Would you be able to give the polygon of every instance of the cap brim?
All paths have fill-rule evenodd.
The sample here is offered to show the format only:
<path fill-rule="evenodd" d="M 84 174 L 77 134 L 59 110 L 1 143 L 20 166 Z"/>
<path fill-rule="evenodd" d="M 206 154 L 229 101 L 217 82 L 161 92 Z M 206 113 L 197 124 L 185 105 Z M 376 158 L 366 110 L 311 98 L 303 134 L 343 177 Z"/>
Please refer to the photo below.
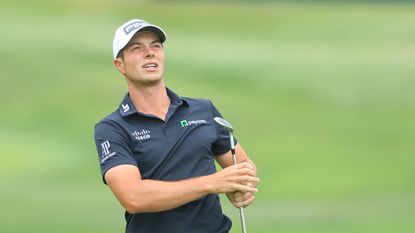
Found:
<path fill-rule="evenodd" d="M 133 34 L 137 34 L 135 33 L 145 31 L 150 31 L 156 34 L 159 38 L 161 43 L 164 43 L 166 39 L 165 33 L 159 28 L 155 26 L 146 26 L 142 28 L 138 30 L 136 30 L 138 31 Z"/>

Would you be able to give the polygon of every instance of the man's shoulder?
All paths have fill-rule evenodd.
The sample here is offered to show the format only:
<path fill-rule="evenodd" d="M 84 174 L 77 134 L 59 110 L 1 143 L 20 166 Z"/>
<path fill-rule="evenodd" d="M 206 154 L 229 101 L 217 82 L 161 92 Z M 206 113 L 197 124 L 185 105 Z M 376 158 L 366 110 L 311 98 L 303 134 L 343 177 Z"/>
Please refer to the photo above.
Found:
<path fill-rule="evenodd" d="M 186 101 L 189 106 L 197 106 L 202 104 L 203 105 L 212 105 L 211 100 L 204 98 L 197 98 L 185 97 L 181 97 L 182 99 Z"/>
<path fill-rule="evenodd" d="M 116 124 L 122 120 L 121 113 L 120 115 L 119 110 L 117 107 L 117 109 L 99 121 L 95 124 L 95 129 L 98 125 L 107 124 L 112 125 Z"/>

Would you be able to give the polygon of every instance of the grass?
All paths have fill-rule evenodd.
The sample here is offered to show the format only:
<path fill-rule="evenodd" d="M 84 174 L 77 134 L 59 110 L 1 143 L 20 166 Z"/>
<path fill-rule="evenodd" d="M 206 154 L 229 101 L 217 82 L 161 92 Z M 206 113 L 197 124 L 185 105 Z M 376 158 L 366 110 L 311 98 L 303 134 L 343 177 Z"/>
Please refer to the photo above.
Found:
<path fill-rule="evenodd" d="M 140 16 L 166 28 L 168 39 L 165 47 L 167 58 L 166 84 L 181 95 L 210 98 L 234 126 L 239 140 L 257 164 L 262 182 L 255 203 L 246 210 L 248 229 L 253 232 L 325 233 L 360 232 L 413 232 L 415 226 L 413 222 L 415 175 L 412 165 L 415 159 L 412 139 L 415 135 L 414 120 L 414 41 L 415 6 L 408 4 L 260 3 L 154 3 L 147 1 L 89 1 L 70 0 L 61 2 L 46 0 L 37 2 L 3 1 L 0 5 L 0 25 L 4 30 L 0 47 L 2 76 L 0 86 L 2 113 L 0 117 L 0 144 L 3 154 L 0 158 L 0 205 L 3 211 L 0 215 L 0 232 L 123 232 L 122 209 L 110 192 L 101 182 L 97 157 L 92 136 L 94 124 L 117 107 L 126 91 L 125 82 L 111 65 L 111 44 L 115 28 L 126 19 Z M 238 212 L 222 198 L 225 211 L 234 221 L 234 232 L 240 232 Z"/>

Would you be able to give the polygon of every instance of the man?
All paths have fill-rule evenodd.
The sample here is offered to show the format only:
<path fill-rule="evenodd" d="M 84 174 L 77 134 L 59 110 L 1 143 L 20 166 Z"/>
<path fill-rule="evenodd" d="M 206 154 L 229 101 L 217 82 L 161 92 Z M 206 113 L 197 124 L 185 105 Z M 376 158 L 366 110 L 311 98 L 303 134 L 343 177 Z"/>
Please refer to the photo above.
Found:
<path fill-rule="evenodd" d="M 118 71 L 124 76 L 127 82 L 128 92 L 117 110 L 95 125 L 95 140 L 103 179 L 125 209 L 126 233 L 180 233 L 215 233 L 228 232 L 231 227 L 231 220 L 222 213 L 218 193 L 226 193 L 231 202 L 237 207 L 246 206 L 253 202 L 258 180 L 254 163 L 250 160 L 240 145 L 235 142 L 238 161 L 238 165 L 233 165 L 228 133 L 214 123 L 213 118 L 222 116 L 209 100 L 180 97 L 165 87 L 163 79 L 165 54 L 162 46 L 167 37 L 161 28 L 139 19 L 134 19 L 123 24 L 116 31 L 113 43 L 113 62 Z M 217 172 L 214 165 L 214 158 L 223 169 Z"/>

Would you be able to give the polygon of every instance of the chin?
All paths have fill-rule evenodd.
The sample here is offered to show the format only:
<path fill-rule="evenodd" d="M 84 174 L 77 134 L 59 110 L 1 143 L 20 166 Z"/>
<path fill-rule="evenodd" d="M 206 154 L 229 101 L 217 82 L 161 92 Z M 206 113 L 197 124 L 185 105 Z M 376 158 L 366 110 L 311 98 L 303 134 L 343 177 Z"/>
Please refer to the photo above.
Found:
<path fill-rule="evenodd" d="M 155 86 L 160 85 L 161 82 L 162 84 L 162 78 L 145 78 L 147 79 L 133 80 L 132 81 L 132 82 L 138 84 L 140 86 L 146 86 L 150 87 L 151 86 Z"/>

